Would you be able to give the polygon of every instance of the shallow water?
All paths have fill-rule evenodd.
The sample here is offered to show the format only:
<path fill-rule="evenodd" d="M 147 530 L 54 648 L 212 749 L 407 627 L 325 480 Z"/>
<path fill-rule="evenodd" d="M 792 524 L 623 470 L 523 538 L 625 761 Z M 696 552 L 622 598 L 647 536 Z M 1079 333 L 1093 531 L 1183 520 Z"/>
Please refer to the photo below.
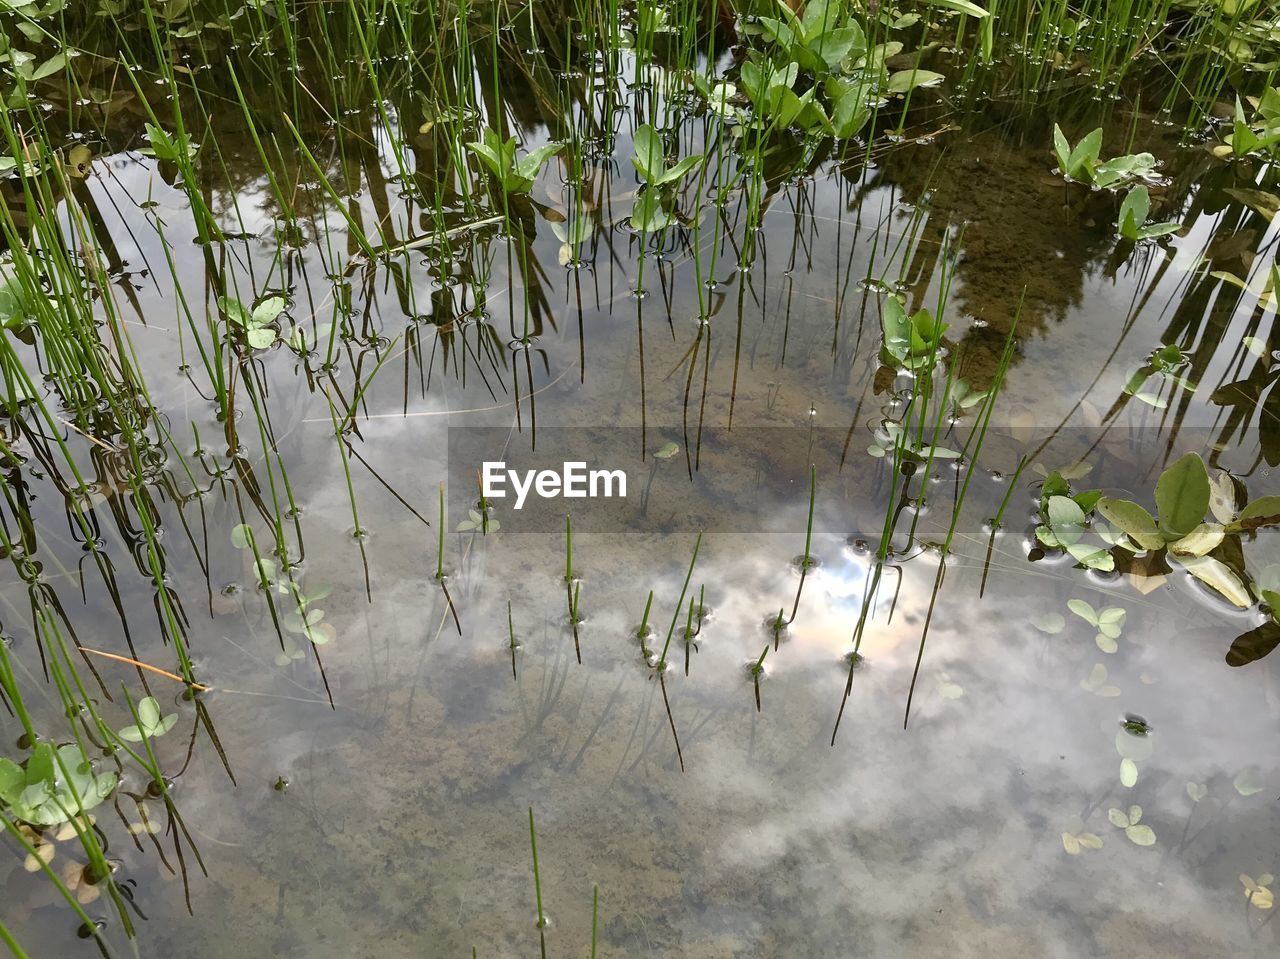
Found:
<path fill-rule="evenodd" d="M 1274 656 L 1234 669 L 1223 661 L 1231 640 L 1264 620 L 1217 599 L 1183 573 L 1090 573 L 1034 548 L 1039 472 L 1086 462 L 1092 471 L 1076 483 L 1145 501 L 1162 467 L 1189 450 L 1244 479 L 1252 496 L 1276 491 L 1274 409 L 1228 402 L 1271 384 L 1270 359 L 1242 348 L 1243 336 L 1266 337 L 1274 317 L 1197 267 L 1207 249 L 1216 269 L 1236 269 L 1275 240 L 1275 230 L 1223 196 L 1224 172 L 1141 114 L 1139 144 L 1167 161 L 1163 204 L 1190 228 L 1168 244 L 1118 252 L 1108 222 L 1064 208 L 1044 117 L 1001 123 L 979 116 L 939 135 L 935 118 L 869 165 L 831 159 L 775 184 L 757 233 L 737 192 L 644 258 L 629 226 L 633 113 L 621 114 L 613 149 L 584 179 L 593 231 L 568 267 L 553 225 L 576 213 L 560 168 L 543 172 L 526 215 L 536 239 L 508 246 L 493 224 L 462 233 L 449 274 L 429 253 L 365 262 L 332 203 L 308 191 L 311 235 L 283 245 L 265 176 L 230 117 L 216 142 L 236 188 L 208 192 L 218 222 L 249 237 L 203 246 L 174 168 L 107 141 L 77 201 L 104 213 L 94 235 L 116 263 L 111 287 L 170 448 L 157 444 L 147 481 L 162 531 L 163 570 L 219 745 L 172 681 L 84 654 L 90 694 L 113 721 L 128 722 L 119 684 L 148 688 L 180 721 L 155 747 L 191 836 L 179 861 L 173 829 L 134 841 L 143 777 L 132 771 L 96 823 L 134 903 L 138 955 L 411 956 L 535 955 L 539 944 L 527 811 L 535 812 L 547 955 L 588 954 L 596 888 L 601 956 L 1270 956 L 1280 927 L 1247 901 L 1240 881 L 1280 867 L 1275 736 L 1280 700 Z M 38 717 L 63 709 L 42 674 L 30 597 L 55 598 L 68 638 L 172 669 L 151 568 L 114 439 L 69 433 L 115 593 L 79 541 L 55 462 L 5 424 L 6 443 L 28 460 L 7 474 L 6 530 L 33 529 L 0 580 L 4 631 Z M 947 345 L 975 390 L 990 387 L 1011 328 L 1017 345 L 976 463 L 933 462 L 910 486 L 929 493 L 910 544 L 906 508 L 850 674 L 848 659 L 892 491 L 891 462 L 867 454 L 881 420 L 899 413 L 910 382 L 882 365 L 878 286 L 898 287 L 912 308 L 937 302 L 950 272 Z M 244 365 L 262 410 L 240 392 L 232 430 L 219 420 L 177 291 L 200 318 L 213 305 L 208 256 L 244 290 L 288 289 L 293 322 L 329 321 L 336 301 L 353 334 L 337 340 L 331 366 L 277 346 Z M 506 443 L 511 461 L 554 462 L 563 447 L 630 474 L 626 500 L 573 503 L 573 565 L 584 622 L 569 626 L 562 502 L 496 509 L 490 534 L 455 531 L 473 497 L 474 450 Z M 12 854 L 0 918 L 33 955 L 90 955 L 73 913 Z M 319 646 L 282 629 L 232 528 L 247 522 L 266 552 L 280 514 L 294 582 L 317 600 L 333 638 Z M 403 240 L 431 228 L 429 211 L 400 195 L 387 131 L 368 115 L 352 215 Z M 1188 352 L 1194 389 L 1166 388 L 1160 410 L 1123 393 L 1128 377 L 1164 342 Z M 1113 653 L 1066 604 L 1073 598 L 1127 610 Z M 1126 715 L 1150 723 L 1133 787 L 1118 779 Z M 654 671 L 634 635 L 653 590 L 651 660 L 671 631 L 669 670 Z M 532 146 L 559 122 L 514 99 L 519 131 Z M 439 483 L 447 484 L 446 597 L 435 578 Z M 1136 805 L 1157 839 L 1143 847 L 1107 817 Z M 1250 568 L 1280 557 L 1280 538 L 1265 530 L 1247 545 Z M 85 907 L 127 954 L 119 918 L 104 898 Z M 811 570 L 801 579 L 812 462 L 816 479 Z M 943 445 L 967 446 L 977 409 L 949 425 Z M 686 646 L 686 605 L 696 592 L 708 610 Z M 1064 835 L 1096 834 L 1102 847 L 1069 853 Z M 702 539 L 684 605 L 676 605 L 699 533 Z M 935 591 L 955 503 L 964 505 Z M 439 146 L 419 139 L 411 156 L 425 166 Z M 449 222 L 474 222 L 459 190 Z M 22 727 L 0 712 L 7 741 Z"/>

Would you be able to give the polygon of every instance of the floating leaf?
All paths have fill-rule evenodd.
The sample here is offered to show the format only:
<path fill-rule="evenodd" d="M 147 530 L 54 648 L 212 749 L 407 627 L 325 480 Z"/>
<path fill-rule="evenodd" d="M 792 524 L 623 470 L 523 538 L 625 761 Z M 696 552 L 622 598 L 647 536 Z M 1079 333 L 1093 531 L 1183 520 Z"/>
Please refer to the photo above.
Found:
<path fill-rule="evenodd" d="M 1088 544 L 1075 543 L 1066 546 L 1066 552 L 1079 563 L 1088 568 L 1108 572 L 1115 569 L 1115 560 L 1108 551 Z"/>
<path fill-rule="evenodd" d="M 1209 505 L 1210 493 L 1209 481 L 1204 462 L 1197 453 L 1192 452 L 1184 455 L 1165 470 L 1157 481 L 1155 493 L 1160 528 L 1168 538 L 1179 538 L 1189 533 L 1201 523 Z"/>
<path fill-rule="evenodd" d="M 1174 556 L 1174 559 L 1194 576 L 1217 592 L 1233 604 L 1244 609 L 1252 604 L 1252 599 L 1237 574 L 1219 560 L 1207 556 L 1187 557 Z"/>
<path fill-rule="evenodd" d="M 919 69 L 909 69 L 895 72 L 889 78 L 885 88 L 888 93 L 902 94 L 919 87 L 936 84 L 946 78 L 943 74 L 931 71 Z"/>
<path fill-rule="evenodd" d="M 1243 666 L 1256 661 L 1271 653 L 1280 643 L 1280 625 L 1271 620 L 1256 628 L 1238 636 L 1232 643 L 1225 657 L 1228 665 L 1235 667 Z"/>
<path fill-rule="evenodd" d="M 1098 511 L 1109 521 L 1122 529 L 1133 541 L 1146 550 L 1160 549 L 1164 544 L 1164 540 L 1154 519 L 1146 509 L 1134 502 L 1103 497 L 1097 504 Z"/>
<path fill-rule="evenodd" d="M 1203 800 L 1208 792 L 1207 785 L 1200 783 L 1186 782 L 1186 791 L 1189 797 L 1192 801 L 1197 803 Z"/>
<path fill-rule="evenodd" d="M 271 323 L 282 313 L 286 305 L 285 297 L 278 295 L 273 295 L 264 299 L 254 307 L 250 319 L 253 324 L 261 326 Z"/>
<path fill-rule="evenodd" d="M 246 343 L 253 349 L 264 349 L 273 345 L 279 335 L 275 329 L 268 327 L 248 329 L 245 334 Z"/>
<path fill-rule="evenodd" d="M 1063 847 L 1069 855 L 1077 855 L 1084 849 L 1096 850 L 1103 847 L 1103 840 L 1095 834 L 1088 832 L 1074 834 L 1063 831 L 1062 836 Z"/>
<path fill-rule="evenodd" d="M 177 722 L 177 714 L 172 714 L 162 717 L 159 703 L 152 697 L 146 697 L 138 702 L 136 709 L 139 725 L 127 726 L 117 732 L 121 739 L 138 743 L 147 737 L 159 737 L 168 732 Z"/>
<path fill-rule="evenodd" d="M 1236 495 L 1234 483 L 1230 475 L 1224 472 L 1211 481 L 1210 500 L 1209 508 L 1211 513 L 1218 522 L 1224 524 L 1230 523 L 1236 516 Z"/>
<path fill-rule="evenodd" d="M 1111 637 L 1118 637 L 1125 622 L 1127 614 L 1124 608 L 1118 607 L 1107 607 L 1100 610 L 1097 615 L 1097 624 L 1102 632 Z"/>
<path fill-rule="evenodd" d="M 1138 777 L 1138 768 L 1136 763 L 1131 759 L 1125 758 L 1121 760 L 1119 777 L 1121 784 L 1127 788 L 1131 788 L 1137 783 Z"/>
<path fill-rule="evenodd" d="M 251 544 L 252 530 L 250 526 L 246 524 L 238 524 L 231 529 L 230 539 L 233 546 L 237 549 L 244 549 L 249 548 Z"/>
<path fill-rule="evenodd" d="M 660 459 L 669 459 L 677 453 L 680 447 L 674 442 L 669 441 L 654 453 L 655 458 Z"/>
<path fill-rule="evenodd" d="M 1204 556 L 1220 545 L 1225 535 L 1223 526 L 1217 523 L 1202 523 L 1189 533 L 1169 545 L 1169 550 L 1177 555 L 1199 557 Z"/>
<path fill-rule="evenodd" d="M 1236 521 L 1239 526 L 1247 528 L 1253 528 L 1263 525 L 1273 525 L 1280 520 L 1280 496 L 1265 496 L 1251 502 L 1244 507 Z"/>

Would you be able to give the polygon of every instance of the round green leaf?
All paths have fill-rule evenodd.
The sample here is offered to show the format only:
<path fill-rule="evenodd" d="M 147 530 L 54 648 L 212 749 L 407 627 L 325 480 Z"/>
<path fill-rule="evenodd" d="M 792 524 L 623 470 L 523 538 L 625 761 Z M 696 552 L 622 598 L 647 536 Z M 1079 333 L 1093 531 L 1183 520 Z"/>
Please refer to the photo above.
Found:
<path fill-rule="evenodd" d="M 247 330 L 245 335 L 248 345 L 253 349 L 264 349 L 271 346 L 275 342 L 278 337 L 278 333 L 274 328 L 268 327 L 261 327 Z"/>
<path fill-rule="evenodd" d="M 251 319 L 252 325 L 261 326 L 272 323 L 283 311 L 286 305 L 285 297 L 278 295 L 273 295 L 264 299 L 253 308 Z"/>
<path fill-rule="evenodd" d="M 146 697 L 139 702 L 137 706 L 137 714 L 144 728 L 153 728 L 158 722 L 160 718 L 160 710 L 158 702 L 152 697 Z"/>

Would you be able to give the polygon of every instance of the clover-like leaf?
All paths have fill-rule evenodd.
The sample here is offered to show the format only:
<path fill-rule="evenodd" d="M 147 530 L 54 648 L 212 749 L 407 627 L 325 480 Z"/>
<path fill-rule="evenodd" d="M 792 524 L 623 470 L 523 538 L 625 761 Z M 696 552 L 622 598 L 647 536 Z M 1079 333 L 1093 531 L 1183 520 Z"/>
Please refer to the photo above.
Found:
<path fill-rule="evenodd" d="M 1088 623 L 1095 627 L 1099 625 L 1097 614 L 1093 607 L 1088 603 L 1079 599 L 1073 599 L 1068 601 L 1068 607 L 1073 613 L 1082 618 Z"/>
<path fill-rule="evenodd" d="M 257 326 L 262 326 L 274 322 L 283 311 L 287 302 L 285 297 L 277 294 L 266 297 L 254 307 L 250 318 L 252 323 Z"/>
<path fill-rule="evenodd" d="M 1125 830 L 1125 834 L 1131 841 L 1140 846 L 1152 846 L 1156 841 L 1156 835 L 1149 825 L 1142 824 L 1129 825 Z"/>

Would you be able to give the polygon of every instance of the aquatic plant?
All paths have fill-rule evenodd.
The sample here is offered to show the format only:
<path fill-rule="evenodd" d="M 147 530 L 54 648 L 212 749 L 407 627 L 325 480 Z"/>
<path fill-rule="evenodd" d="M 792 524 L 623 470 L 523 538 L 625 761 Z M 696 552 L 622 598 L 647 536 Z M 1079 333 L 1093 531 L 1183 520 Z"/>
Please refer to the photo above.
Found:
<path fill-rule="evenodd" d="M 1076 834 L 1063 831 L 1062 838 L 1064 850 L 1071 855 L 1079 855 L 1082 850 L 1094 850 L 1101 849 L 1104 844 L 1102 839 L 1092 832 L 1083 832 Z"/>
<path fill-rule="evenodd" d="M 1139 185 L 1131 188 L 1121 205 L 1117 220 L 1117 235 L 1132 242 L 1165 236 L 1178 231 L 1181 227 L 1177 222 L 1148 223 L 1147 219 L 1150 209 L 1150 197 L 1146 186 Z"/>
<path fill-rule="evenodd" d="M 1075 614 L 1097 629 L 1096 644 L 1100 650 L 1106 653 L 1115 653 L 1117 649 L 1116 639 L 1120 636 L 1126 619 L 1126 610 L 1121 607 L 1104 607 L 1097 610 L 1087 602 L 1077 599 L 1072 599 L 1067 604 L 1069 609 Z"/>
<path fill-rule="evenodd" d="M 1076 181 L 1106 190 L 1113 190 L 1139 180 L 1150 179 L 1158 164 L 1151 153 L 1126 154 L 1104 160 L 1100 158 L 1104 129 L 1096 128 L 1072 146 L 1059 126 L 1054 124 L 1053 145 L 1059 172 L 1069 181 Z"/>
<path fill-rule="evenodd" d="M 1255 109 L 1253 118 L 1247 118 L 1241 98 L 1236 97 L 1231 131 L 1213 151 L 1217 156 L 1238 159 L 1251 156 L 1269 157 L 1275 154 L 1280 143 L 1280 87 L 1268 87 L 1258 99 L 1254 101 Z"/>
<path fill-rule="evenodd" d="M 497 182 L 504 193 L 527 193 L 532 187 L 540 171 L 547 161 L 566 147 L 564 143 L 550 143 L 542 145 L 517 158 L 517 142 L 515 136 L 502 140 L 499 134 L 486 126 L 482 131 L 480 140 L 466 143 L 467 148 L 478 157 Z"/>
<path fill-rule="evenodd" d="M 97 806 L 107 799 L 117 786 L 116 773 L 97 773 L 77 742 L 56 746 L 47 742 L 35 743 L 30 756 L 22 766 L 5 757 L 0 757 L 0 799 L 8 812 L 19 820 L 38 826 L 56 825 Z"/>
<path fill-rule="evenodd" d="M 234 324 L 247 345 L 254 350 L 267 349 L 280 338 L 280 332 L 274 324 L 287 305 L 285 297 L 277 294 L 273 294 L 258 300 L 252 308 L 247 308 L 237 299 L 225 296 L 218 298 L 219 307 L 230 324 Z"/>
<path fill-rule="evenodd" d="M 644 185 L 636 195 L 630 219 L 633 228 L 645 232 L 662 230 L 673 221 L 670 190 L 705 159 L 701 153 L 687 156 L 668 167 L 664 149 L 660 135 L 650 124 L 641 124 L 633 135 L 634 154 L 631 162 L 641 176 Z"/>
<path fill-rule="evenodd" d="M 1275 881 L 1275 877 L 1269 873 L 1265 873 L 1258 876 L 1256 880 L 1245 874 L 1241 874 L 1239 878 L 1244 890 L 1248 903 L 1258 909 L 1264 911 L 1270 909 L 1274 906 L 1274 894 L 1269 887 Z"/>
<path fill-rule="evenodd" d="M 881 323 L 884 339 L 884 350 L 893 363 L 907 370 L 917 370 L 933 366 L 938 357 L 943 335 L 948 328 L 948 324 L 940 322 L 928 308 L 922 307 L 909 317 L 901 300 L 895 296 L 888 296 L 883 303 Z"/>
<path fill-rule="evenodd" d="M 1139 846 L 1152 846 L 1156 841 L 1156 834 L 1149 825 L 1141 823 L 1143 812 L 1141 806 L 1131 805 L 1127 812 L 1116 807 L 1108 809 L 1108 818 L 1113 825 L 1123 830 L 1130 841 Z"/>
<path fill-rule="evenodd" d="M 1124 392 L 1149 405 L 1159 409 L 1167 408 L 1168 403 L 1157 394 L 1144 388 L 1152 378 L 1169 383 L 1178 388 L 1194 392 L 1196 384 L 1188 380 L 1181 372 L 1189 363 L 1187 355 L 1175 344 L 1164 344 L 1151 353 L 1146 364 L 1134 372 L 1125 383 Z"/>
<path fill-rule="evenodd" d="M 123 727 L 117 733 L 121 739 L 133 742 L 142 742 L 144 738 L 153 738 L 162 736 L 176 724 L 178 717 L 175 713 L 162 716 L 159 704 L 154 697 L 143 697 L 136 705 L 139 723 Z"/>

